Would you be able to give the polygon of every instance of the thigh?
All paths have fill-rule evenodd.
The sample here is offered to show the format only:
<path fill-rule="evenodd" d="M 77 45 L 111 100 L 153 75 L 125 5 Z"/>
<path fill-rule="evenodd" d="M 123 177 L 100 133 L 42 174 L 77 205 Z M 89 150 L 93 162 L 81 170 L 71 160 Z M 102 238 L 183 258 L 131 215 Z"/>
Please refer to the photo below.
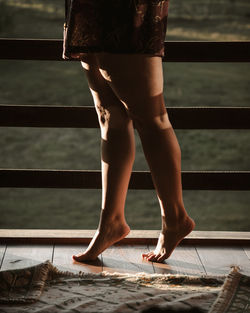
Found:
<path fill-rule="evenodd" d="M 108 83 L 103 77 L 100 72 L 98 63 L 97 62 L 96 54 L 94 53 L 86 53 L 81 59 L 81 64 L 85 72 L 88 82 L 89 87 L 94 99 L 95 104 L 100 104 L 105 107 L 109 105 L 121 105 L 120 101 L 117 97 Z"/>
<path fill-rule="evenodd" d="M 124 106 L 112 89 L 108 82 L 101 75 L 95 52 L 83 55 L 81 63 L 85 71 L 91 93 L 93 97 L 94 102 L 98 115 L 101 126 L 108 122 L 110 127 L 120 127 L 128 122 L 128 115 Z"/>
<path fill-rule="evenodd" d="M 97 55 L 97 59 L 102 76 L 106 79 L 117 96 L 128 110 L 132 117 L 134 115 L 138 116 L 142 115 L 146 117 L 158 116 L 166 113 L 163 94 L 163 78 L 162 61 L 161 57 L 139 54 L 121 54 L 99 53 Z"/>

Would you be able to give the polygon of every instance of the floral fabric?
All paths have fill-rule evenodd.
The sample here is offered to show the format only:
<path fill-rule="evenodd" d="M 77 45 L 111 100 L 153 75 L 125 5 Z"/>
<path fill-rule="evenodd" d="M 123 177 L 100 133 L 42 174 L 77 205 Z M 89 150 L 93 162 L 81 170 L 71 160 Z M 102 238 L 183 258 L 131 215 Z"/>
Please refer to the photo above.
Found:
<path fill-rule="evenodd" d="M 94 52 L 129 53 L 139 53 L 156 55 L 164 57 L 164 43 L 167 26 L 168 6 L 169 0 L 66 0 L 66 18 L 64 26 L 64 44 L 63 59 L 81 58 L 81 53 Z"/>

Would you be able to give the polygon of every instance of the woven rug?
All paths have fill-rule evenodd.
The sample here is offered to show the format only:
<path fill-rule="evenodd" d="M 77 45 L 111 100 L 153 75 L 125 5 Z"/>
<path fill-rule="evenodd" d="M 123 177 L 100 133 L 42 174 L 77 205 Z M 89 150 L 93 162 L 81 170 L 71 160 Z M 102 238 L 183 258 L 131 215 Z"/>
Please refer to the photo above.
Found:
<path fill-rule="evenodd" d="M 139 273 L 134 275 L 117 273 L 112 274 L 105 272 L 97 274 L 61 272 L 48 261 L 47 262 L 32 267 L 16 270 L 4 271 L 0 272 L 0 312 L 18 313 L 27 312 L 101 312 L 184 312 L 206 312 L 213 313 L 250 312 L 250 278 L 241 274 L 235 269 L 226 277 L 201 277 L 164 274 L 151 274 Z"/>

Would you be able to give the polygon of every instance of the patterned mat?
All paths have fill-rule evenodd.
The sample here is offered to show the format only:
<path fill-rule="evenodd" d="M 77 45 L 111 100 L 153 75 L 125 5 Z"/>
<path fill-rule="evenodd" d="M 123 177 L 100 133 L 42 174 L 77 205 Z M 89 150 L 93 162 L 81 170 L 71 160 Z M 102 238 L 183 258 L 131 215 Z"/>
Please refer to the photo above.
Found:
<path fill-rule="evenodd" d="M 33 267 L 17 270 L 4 271 L 0 272 L 0 312 L 6 313 L 41 312 L 115 312 L 185 312 L 191 310 L 195 312 L 224 313 L 242 312 L 246 313 L 250 312 L 250 278 L 241 274 L 235 269 L 226 277 L 203 277 L 163 274 L 151 274 L 139 273 L 134 275 L 117 273 L 112 274 L 105 272 L 98 274 L 76 274 L 60 271 L 48 261 L 46 262 Z"/>

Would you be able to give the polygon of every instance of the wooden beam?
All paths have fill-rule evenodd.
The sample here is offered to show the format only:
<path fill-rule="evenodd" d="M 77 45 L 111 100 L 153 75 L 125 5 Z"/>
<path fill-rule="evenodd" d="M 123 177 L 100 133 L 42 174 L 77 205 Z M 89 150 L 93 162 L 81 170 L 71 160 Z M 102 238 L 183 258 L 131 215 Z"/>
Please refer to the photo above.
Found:
<path fill-rule="evenodd" d="M 61 39 L 57 40 L 51 39 L 32 39 L 24 38 L 26 39 L 10 38 L 0 38 L 0 59 L 21 60 L 47 60 L 51 61 L 62 60 L 63 43 Z"/>
<path fill-rule="evenodd" d="M 66 230 L 54 229 L 0 229 L 0 244 L 12 243 L 35 244 L 88 244 L 96 231 L 94 230 L 76 230 L 64 229 Z M 250 232 L 237 232 L 215 231 L 194 231 L 186 237 L 182 242 L 182 244 L 193 245 L 237 245 L 250 246 Z M 132 230 L 128 236 L 121 241 L 120 244 L 156 244 L 160 231 L 161 230 Z"/>
<path fill-rule="evenodd" d="M 202 41 L 169 41 L 165 43 L 165 48 L 166 54 L 162 61 L 173 62 L 250 62 L 250 41 L 244 41 L 222 42 Z M 63 43 L 62 39 L 32 39 L 2 38 L 0 40 L 0 59 L 32 60 L 62 60 Z"/>
<path fill-rule="evenodd" d="M 172 62 L 250 62 L 250 41 L 235 41 L 231 42 L 227 41 L 222 42 L 202 41 L 204 42 L 196 41 L 178 41 L 174 42 L 165 42 L 165 56 L 163 61 Z"/>
<path fill-rule="evenodd" d="M 51 127 L 80 128 L 98 128 L 99 125 L 96 112 L 94 106 L 55 106 L 25 105 L 0 105 L 0 126 L 5 127 Z"/>
<path fill-rule="evenodd" d="M 17 188 L 53 188 L 94 189 L 101 189 L 101 171 L 95 170 L 55 170 L 33 169 L 0 169 L 0 187 Z M 188 190 L 250 190 L 250 171 L 182 171 L 182 181 L 183 189 Z M 150 172 L 144 171 L 134 171 L 131 176 L 129 187 L 131 189 L 154 189 L 154 188 Z"/>
<path fill-rule="evenodd" d="M 0 126 L 5 127 L 56 127 L 89 128 L 98 128 L 99 126 L 96 112 L 94 106 L 57 106 L 23 105 L 0 105 Z M 250 129 L 250 107 L 168 107 L 167 109 L 171 123 L 175 129 Z"/>

